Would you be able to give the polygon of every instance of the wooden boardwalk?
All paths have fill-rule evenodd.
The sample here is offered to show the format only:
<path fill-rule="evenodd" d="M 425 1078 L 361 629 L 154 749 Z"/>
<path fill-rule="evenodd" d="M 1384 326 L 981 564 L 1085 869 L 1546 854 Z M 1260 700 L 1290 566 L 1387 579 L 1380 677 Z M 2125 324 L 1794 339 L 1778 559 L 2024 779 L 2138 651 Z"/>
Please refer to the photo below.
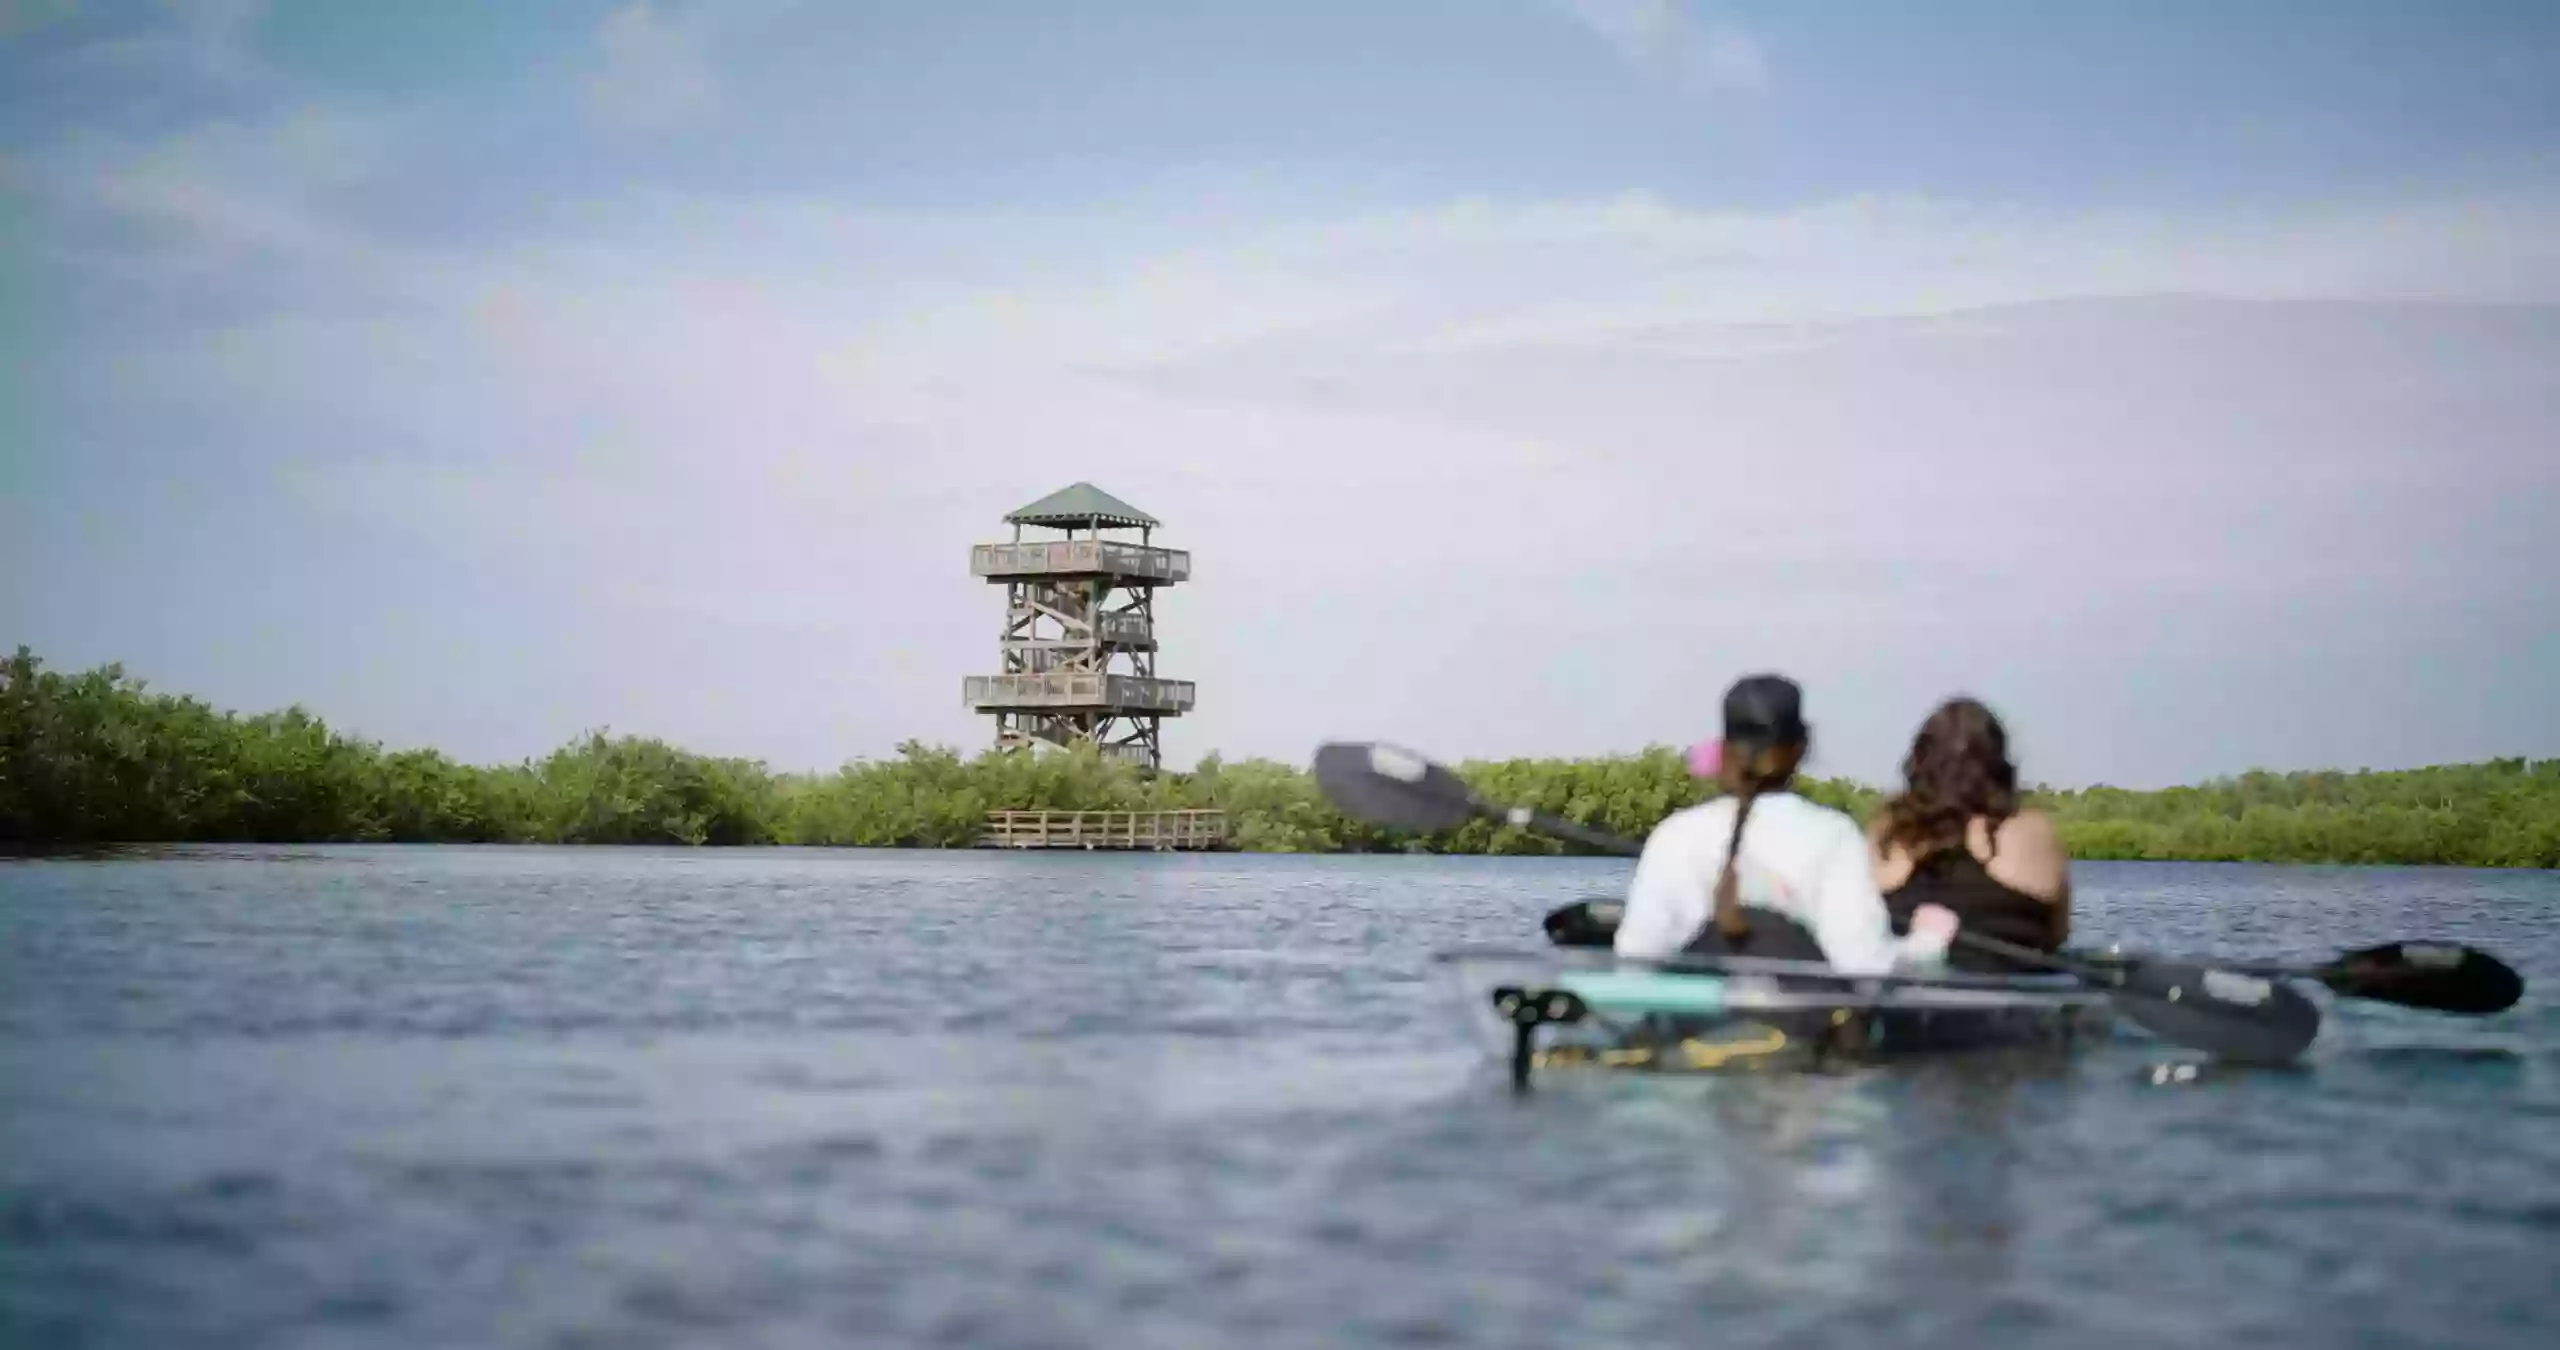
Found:
<path fill-rule="evenodd" d="M 1021 849 L 1075 849 L 1129 851 L 1209 851 L 1226 846 L 1226 822 L 1223 810 L 1186 809 L 1134 811 L 1000 811 L 990 813 L 978 847 Z"/>

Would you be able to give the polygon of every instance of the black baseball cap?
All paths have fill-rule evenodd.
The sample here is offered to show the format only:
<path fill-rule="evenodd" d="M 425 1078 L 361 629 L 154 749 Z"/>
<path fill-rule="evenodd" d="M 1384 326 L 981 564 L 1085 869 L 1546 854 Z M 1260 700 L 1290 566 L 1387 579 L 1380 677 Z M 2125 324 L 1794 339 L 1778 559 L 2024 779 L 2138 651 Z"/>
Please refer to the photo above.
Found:
<path fill-rule="evenodd" d="M 1723 705 L 1724 739 L 1729 743 L 1744 745 L 1800 745 L 1808 739 L 1808 730 L 1802 719 L 1801 690 L 1793 681 L 1774 673 L 1747 675 L 1728 688 Z"/>

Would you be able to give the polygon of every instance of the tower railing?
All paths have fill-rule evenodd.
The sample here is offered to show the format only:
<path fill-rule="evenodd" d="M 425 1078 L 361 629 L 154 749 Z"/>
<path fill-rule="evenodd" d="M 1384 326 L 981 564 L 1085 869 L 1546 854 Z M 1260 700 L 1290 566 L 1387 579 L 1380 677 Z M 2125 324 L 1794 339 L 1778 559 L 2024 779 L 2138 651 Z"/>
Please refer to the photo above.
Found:
<path fill-rule="evenodd" d="M 976 709 L 1105 707 L 1117 710 L 1148 712 L 1178 712 L 1190 710 L 1196 702 L 1196 685 L 1194 681 L 1072 671 L 964 677 L 964 703 Z"/>
<path fill-rule="evenodd" d="M 1105 644 L 1133 647 L 1147 646 L 1153 642 L 1153 624 L 1143 613 L 1105 612 L 1071 622 L 1055 614 L 1029 608 L 1016 608 L 1009 617 L 1014 625 L 1028 625 L 1045 616 L 1069 632 L 1070 636 L 1056 637 L 1010 636 L 1003 640 L 1007 646 L 1047 647 L 1081 645 L 1085 638 L 1072 633 L 1078 622 L 1090 628 L 1093 638 Z"/>
<path fill-rule="evenodd" d="M 1138 577 L 1165 583 L 1181 582 L 1190 576 L 1191 562 L 1189 551 L 1100 540 L 1081 539 L 972 545 L 971 568 L 973 575 L 988 578 L 1054 575 L 1104 575 Z"/>
<path fill-rule="evenodd" d="M 1144 646 L 1153 642 L 1152 626 L 1148 619 L 1138 614 L 1102 614 L 1093 619 L 1093 629 L 1096 637 L 1104 643 L 1131 646 Z"/>

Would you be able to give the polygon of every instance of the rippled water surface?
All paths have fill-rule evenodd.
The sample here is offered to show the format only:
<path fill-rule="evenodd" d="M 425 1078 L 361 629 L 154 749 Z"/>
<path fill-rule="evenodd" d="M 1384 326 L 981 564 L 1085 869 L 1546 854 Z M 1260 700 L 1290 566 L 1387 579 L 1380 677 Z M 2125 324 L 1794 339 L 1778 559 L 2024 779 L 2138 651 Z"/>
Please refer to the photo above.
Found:
<path fill-rule="evenodd" d="M 67 1346 L 1219 1346 L 1408 1345 L 2513 1346 L 2560 1345 L 2560 879 L 2549 874 L 2084 864 L 2080 940 L 2288 957 L 2407 935 L 2470 941 L 2504 953 L 2530 981 L 2523 1006 L 2476 1023 L 2335 1001 L 2314 1055 L 2292 1070 L 2155 1075 L 2193 1057 L 2130 1033 L 2063 1066 L 1927 1066 L 1767 1079 L 1556 1078 L 1517 1098 L 1469 1028 L 1435 947 L 1532 941 L 1545 908 L 1620 884 L 1624 864 L 1585 861 L 354 848 L 0 863 L 0 1344 Z"/>

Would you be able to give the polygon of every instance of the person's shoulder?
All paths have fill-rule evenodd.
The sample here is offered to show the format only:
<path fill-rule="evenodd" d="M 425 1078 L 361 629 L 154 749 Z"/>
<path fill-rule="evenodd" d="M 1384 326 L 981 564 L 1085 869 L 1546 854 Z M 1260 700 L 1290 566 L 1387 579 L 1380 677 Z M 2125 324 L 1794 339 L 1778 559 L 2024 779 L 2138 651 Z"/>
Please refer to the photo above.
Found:
<path fill-rule="evenodd" d="M 2012 814 L 2000 823 L 1992 864 L 2002 881 L 2040 897 L 2051 898 L 2069 886 L 2070 859 L 2056 822 L 2045 812 L 2029 809 Z"/>
<path fill-rule="evenodd" d="M 1716 810 L 1722 797 L 1678 809 L 1660 820 L 1645 834 L 1640 851 L 1641 857 L 1659 860 L 1678 858 L 1696 860 L 1721 852 L 1730 826 L 1730 814 Z"/>
<path fill-rule="evenodd" d="M 1731 797 L 1720 796 L 1678 809 L 1658 822 L 1651 833 L 1655 837 L 1677 837 L 1686 835 L 1721 823 L 1729 828 L 1733 803 Z"/>
<path fill-rule="evenodd" d="M 2058 825 L 2050 814 L 2040 809 L 2030 807 L 2020 809 L 2001 821 L 1997 840 L 2001 845 L 2057 852 L 2063 851 Z"/>
<path fill-rule="evenodd" d="M 1862 821 L 1846 811 L 1822 806 L 1825 827 L 1838 846 L 1853 848 L 1864 854 L 1872 851 L 1876 845 L 1880 820 Z"/>
<path fill-rule="evenodd" d="M 1791 829 L 1827 848 L 1844 845 L 1859 848 L 1866 847 L 1866 832 L 1857 820 L 1846 812 L 1798 794 L 1791 793 L 1767 803 L 1777 809 L 1772 813 L 1785 819 Z"/>
<path fill-rule="evenodd" d="M 1811 822 L 1821 822 L 1825 828 L 1838 827 L 1857 832 L 1859 828 L 1857 821 L 1848 813 L 1840 809 L 1823 803 L 1801 793 L 1792 791 L 1770 800 L 1797 818 Z"/>

